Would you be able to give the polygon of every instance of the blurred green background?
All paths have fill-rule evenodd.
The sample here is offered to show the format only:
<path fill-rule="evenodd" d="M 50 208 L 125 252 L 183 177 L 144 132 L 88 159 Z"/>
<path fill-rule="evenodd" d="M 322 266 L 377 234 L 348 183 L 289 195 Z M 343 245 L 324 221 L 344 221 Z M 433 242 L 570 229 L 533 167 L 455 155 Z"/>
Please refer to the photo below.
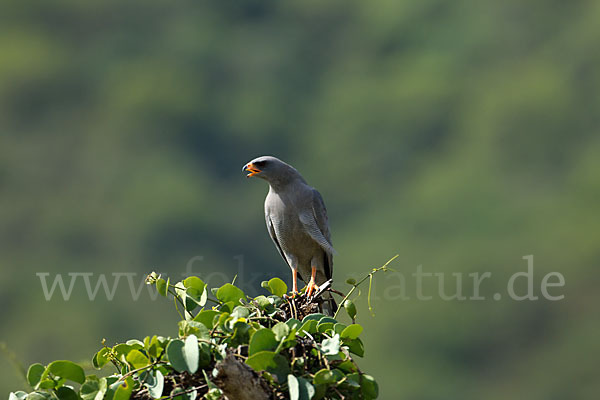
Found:
<path fill-rule="evenodd" d="M 245 290 L 258 294 L 260 280 L 277 274 L 289 281 L 290 275 L 267 235 L 262 212 L 266 183 L 245 179 L 240 166 L 257 155 L 274 154 L 296 166 L 327 201 L 335 249 L 335 287 L 347 291 L 346 277 L 358 277 L 398 253 L 394 267 L 407 275 L 407 295 L 415 294 L 410 275 L 419 264 L 428 272 L 493 272 L 482 288 L 485 301 L 401 300 L 390 291 L 399 283 L 396 275 L 377 276 L 373 319 L 366 309 L 366 292 L 360 297 L 359 320 L 365 326 L 366 357 L 360 365 L 379 380 L 382 399 L 592 399 L 600 393 L 598 371 L 600 228 L 600 1 L 456 1 L 432 0 L 378 1 L 251 1 L 185 2 L 60 0 L 45 2 L 5 0 L 0 6 L 0 338 L 23 365 L 60 359 L 89 360 L 105 337 L 109 344 L 149 334 L 174 335 L 177 316 L 168 300 L 153 301 L 145 288 L 135 302 L 123 277 L 112 302 L 102 292 L 91 302 L 80 280 L 68 302 L 57 295 L 46 302 L 37 273 L 96 273 L 134 272 L 136 288 L 145 274 L 156 269 L 178 280 L 192 259 L 193 272 L 201 276 L 220 271 L 214 282 L 234 277 L 242 255 Z M 508 276 L 527 267 L 523 255 L 535 255 L 535 294 L 545 273 L 560 271 L 567 284 L 550 292 L 566 295 L 563 301 L 493 301 L 492 293 L 505 293 Z M 0 393 L 25 388 L 6 353 L 0 356 Z M 435 293 L 435 282 L 425 288 Z"/>

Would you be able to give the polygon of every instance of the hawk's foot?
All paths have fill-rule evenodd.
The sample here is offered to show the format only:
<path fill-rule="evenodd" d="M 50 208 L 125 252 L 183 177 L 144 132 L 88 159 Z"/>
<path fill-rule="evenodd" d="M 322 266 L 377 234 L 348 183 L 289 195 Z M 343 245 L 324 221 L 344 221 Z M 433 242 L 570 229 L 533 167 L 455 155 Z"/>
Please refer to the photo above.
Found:
<path fill-rule="evenodd" d="M 319 286 L 311 279 L 309 283 L 306 288 L 306 296 L 310 298 L 315 290 L 318 290 Z"/>

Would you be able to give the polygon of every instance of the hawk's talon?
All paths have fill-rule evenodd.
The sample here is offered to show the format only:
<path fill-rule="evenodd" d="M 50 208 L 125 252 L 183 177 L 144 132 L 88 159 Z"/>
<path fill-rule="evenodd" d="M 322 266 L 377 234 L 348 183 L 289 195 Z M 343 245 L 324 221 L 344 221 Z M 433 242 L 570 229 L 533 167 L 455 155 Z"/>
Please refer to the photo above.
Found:
<path fill-rule="evenodd" d="M 317 286 L 315 282 L 316 276 L 316 267 L 312 265 L 311 270 L 311 277 L 306 287 L 306 294 L 309 299 L 316 288 L 318 291 L 318 284 Z"/>
<path fill-rule="evenodd" d="M 310 298 L 315 290 L 318 290 L 319 286 L 315 284 L 315 282 L 311 280 L 307 286 L 306 289 L 306 294 L 308 298 Z"/>
<path fill-rule="evenodd" d="M 293 291 L 289 294 L 284 294 L 284 298 L 287 299 L 294 299 L 300 294 L 296 291 Z"/>

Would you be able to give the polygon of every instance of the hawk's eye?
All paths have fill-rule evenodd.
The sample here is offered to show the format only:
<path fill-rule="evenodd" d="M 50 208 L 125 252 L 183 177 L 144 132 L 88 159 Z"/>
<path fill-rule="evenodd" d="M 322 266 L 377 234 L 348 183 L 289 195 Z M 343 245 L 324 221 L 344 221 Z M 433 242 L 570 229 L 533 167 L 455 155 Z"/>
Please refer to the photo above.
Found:
<path fill-rule="evenodd" d="M 255 164 L 254 165 L 258 167 L 263 167 L 266 163 L 266 161 L 258 161 L 253 163 Z"/>

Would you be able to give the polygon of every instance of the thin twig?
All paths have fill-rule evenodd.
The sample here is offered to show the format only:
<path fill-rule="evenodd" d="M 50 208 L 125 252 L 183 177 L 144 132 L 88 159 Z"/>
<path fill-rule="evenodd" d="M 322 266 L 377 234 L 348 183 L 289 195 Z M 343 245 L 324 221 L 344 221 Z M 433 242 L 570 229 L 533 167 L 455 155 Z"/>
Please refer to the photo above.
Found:
<path fill-rule="evenodd" d="M 18 373 L 18 374 L 27 385 L 29 385 L 27 378 L 27 373 L 24 367 L 13 352 L 9 350 L 5 342 L 0 342 L 0 353 L 4 354 L 4 355 L 10 362 Z"/>
<path fill-rule="evenodd" d="M 191 388 L 184 391 L 178 392 L 174 394 L 168 395 L 170 396 L 161 397 L 160 400 L 172 399 L 178 396 L 190 393 L 196 390 L 202 389 L 209 386 L 207 384 L 203 384 L 203 385 L 196 386 Z"/>
<path fill-rule="evenodd" d="M 374 268 L 369 274 L 356 283 L 354 283 L 352 288 L 339 304 L 337 309 L 333 317 L 335 320 L 338 314 L 342 308 L 345 302 L 352 294 L 358 287 L 361 284 L 367 279 L 370 278 L 369 293 L 369 308 L 370 306 L 370 291 L 372 280 L 373 275 L 378 272 L 383 270 L 384 271 L 389 270 L 388 265 L 400 255 L 397 254 L 389 260 L 382 266 L 378 268 Z"/>

